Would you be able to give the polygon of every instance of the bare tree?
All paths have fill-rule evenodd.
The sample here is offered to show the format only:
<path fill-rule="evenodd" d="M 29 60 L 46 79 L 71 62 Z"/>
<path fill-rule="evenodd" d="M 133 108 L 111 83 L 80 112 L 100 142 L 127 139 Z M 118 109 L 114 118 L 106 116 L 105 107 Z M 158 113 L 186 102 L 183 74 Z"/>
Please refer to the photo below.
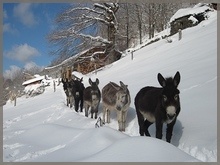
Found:
<path fill-rule="evenodd" d="M 105 54 L 115 48 L 115 35 L 116 37 L 118 23 L 115 14 L 119 7 L 117 3 L 104 3 L 102 4 L 96 3 L 94 4 L 86 4 L 82 5 L 82 4 L 71 6 L 70 8 L 59 15 L 56 20 L 57 25 L 57 29 L 56 29 L 51 33 L 47 37 L 49 42 L 58 46 L 58 49 L 54 52 L 60 56 L 66 56 L 65 58 L 69 57 L 90 47 L 105 46 L 106 50 Z M 101 28 L 107 28 L 107 38 L 102 37 L 97 35 Z"/>

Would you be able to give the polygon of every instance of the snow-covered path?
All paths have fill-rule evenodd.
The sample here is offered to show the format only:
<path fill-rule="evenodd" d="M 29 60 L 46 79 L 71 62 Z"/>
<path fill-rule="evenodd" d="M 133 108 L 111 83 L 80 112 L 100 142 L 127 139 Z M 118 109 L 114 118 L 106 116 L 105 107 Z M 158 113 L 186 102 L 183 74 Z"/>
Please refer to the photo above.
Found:
<path fill-rule="evenodd" d="M 198 161 L 184 152 L 169 144 L 163 141 L 158 140 L 154 138 L 141 137 L 137 136 L 131 137 L 128 135 L 117 131 L 117 122 L 113 119 L 111 125 L 95 129 L 96 119 L 86 118 L 83 113 L 77 113 L 72 109 L 68 108 L 65 104 L 65 97 L 61 86 L 58 87 L 56 92 L 53 92 L 53 88 L 49 89 L 42 95 L 27 99 L 25 98 L 19 98 L 16 107 L 9 103 L 5 106 L 4 110 L 8 110 L 4 117 L 3 127 L 4 133 L 3 137 L 4 143 L 3 147 L 4 151 L 4 161 L 8 161 L 19 162 L 23 161 L 44 162 L 63 162 L 86 161 L 132 161 L 169 161 Z M 172 153 L 172 157 L 176 154 L 175 159 L 163 153 L 168 151 Z M 160 152 L 162 156 L 154 156 L 154 152 Z M 153 153 L 149 152 L 149 148 L 156 148 Z M 146 153 L 149 153 L 149 157 L 146 158 Z M 9 112 L 13 110 L 13 114 Z"/>

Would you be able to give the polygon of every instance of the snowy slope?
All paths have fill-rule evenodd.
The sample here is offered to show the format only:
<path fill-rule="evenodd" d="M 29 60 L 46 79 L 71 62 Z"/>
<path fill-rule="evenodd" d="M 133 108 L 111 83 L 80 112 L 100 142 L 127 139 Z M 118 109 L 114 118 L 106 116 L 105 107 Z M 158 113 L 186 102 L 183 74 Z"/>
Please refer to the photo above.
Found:
<path fill-rule="evenodd" d="M 167 43 L 166 40 L 161 40 L 139 50 L 134 53 L 134 60 L 128 55 L 116 62 L 107 66 L 96 74 L 92 73 L 84 76 L 78 73 L 74 73 L 79 77 L 83 76 L 85 86 L 88 86 L 88 78 L 99 78 L 100 82 L 100 89 L 110 81 L 118 83 L 121 81 L 128 85 L 131 95 L 132 102 L 129 109 L 127 119 L 127 125 L 125 133 L 117 131 L 118 127 L 115 114 L 111 114 L 111 123 L 107 124 L 100 128 L 95 128 L 96 119 L 86 118 L 83 113 L 77 113 L 65 105 L 65 95 L 62 89 L 62 85 L 58 86 L 56 92 L 53 91 L 53 87 L 47 87 L 45 92 L 41 95 L 31 98 L 18 98 L 16 108 L 9 101 L 3 108 L 3 160 L 17 162 L 23 161 L 32 162 L 64 162 L 87 161 L 116 162 L 120 161 L 125 162 L 168 162 L 172 161 L 176 162 L 203 161 L 210 162 L 217 161 L 217 34 L 217 12 L 212 12 L 207 20 L 195 27 L 184 30 L 182 40 L 178 42 L 178 36 L 172 36 L 173 43 Z M 138 131 L 139 130 L 134 105 L 134 97 L 141 88 L 148 85 L 159 86 L 157 79 L 158 71 L 164 76 L 173 76 L 178 70 L 181 75 L 181 81 L 179 86 L 181 103 L 181 111 L 176 124 L 174 128 L 173 137 L 170 144 L 164 141 L 166 139 L 159 140 L 155 138 L 155 127 L 154 123 L 149 129 L 152 137 L 140 137 Z M 102 103 L 98 116 L 102 117 Z"/>

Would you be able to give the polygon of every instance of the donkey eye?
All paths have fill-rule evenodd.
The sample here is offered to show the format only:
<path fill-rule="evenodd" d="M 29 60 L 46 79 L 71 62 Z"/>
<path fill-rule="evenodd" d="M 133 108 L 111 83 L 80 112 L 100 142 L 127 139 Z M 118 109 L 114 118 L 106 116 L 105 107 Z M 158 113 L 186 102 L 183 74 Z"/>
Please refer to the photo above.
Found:
<path fill-rule="evenodd" d="M 166 101 L 167 101 L 167 96 L 163 95 L 163 100 Z"/>
<path fill-rule="evenodd" d="M 174 98 L 176 100 L 178 100 L 178 95 L 175 95 Z"/>

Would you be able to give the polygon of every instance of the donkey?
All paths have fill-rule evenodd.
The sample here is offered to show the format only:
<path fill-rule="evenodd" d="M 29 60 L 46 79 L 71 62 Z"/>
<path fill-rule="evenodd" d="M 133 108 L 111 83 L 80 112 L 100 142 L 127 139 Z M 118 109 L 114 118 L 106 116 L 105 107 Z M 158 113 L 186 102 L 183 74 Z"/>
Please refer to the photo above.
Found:
<path fill-rule="evenodd" d="M 93 118 L 93 114 L 95 113 L 95 119 L 97 119 L 97 117 L 98 109 L 101 98 L 101 93 L 98 86 L 99 82 L 99 79 L 96 78 L 96 80 L 94 83 L 89 77 L 89 82 L 90 86 L 85 89 L 83 95 L 85 111 L 85 116 L 88 117 L 88 113 L 90 106 L 91 108 L 91 118 Z"/>
<path fill-rule="evenodd" d="M 74 100 L 72 92 L 72 88 L 71 81 L 67 79 L 62 78 L 63 88 L 66 95 L 67 106 L 69 107 L 70 105 L 70 109 L 73 105 L 73 100 Z"/>
<path fill-rule="evenodd" d="M 140 90 L 137 94 L 135 98 L 135 106 L 138 120 L 139 128 L 139 132 L 141 136 L 147 135 L 145 136 L 150 136 L 149 132 L 148 131 L 148 127 L 155 122 L 156 128 L 156 138 L 161 139 L 162 139 L 162 133 L 163 123 L 167 123 L 166 137 L 166 141 L 170 143 L 174 126 L 178 115 L 179 115 L 180 109 L 180 100 L 179 95 L 180 91 L 177 88 L 180 82 L 180 74 L 178 71 L 173 78 L 171 77 L 165 79 L 159 72 L 158 75 L 158 81 L 162 88 L 150 87 L 145 87 Z"/>
<path fill-rule="evenodd" d="M 126 122 L 127 112 L 131 102 L 130 95 L 130 93 L 127 87 L 124 83 L 120 81 L 120 86 L 113 82 L 108 83 L 107 85 L 103 87 L 102 92 L 103 111 L 103 120 L 105 123 L 105 119 L 106 113 L 107 111 L 107 123 L 110 123 L 110 111 L 111 111 L 115 110 L 117 113 L 117 118 L 119 127 L 119 131 L 125 131 L 125 126 Z"/>
<path fill-rule="evenodd" d="M 71 81 L 72 89 L 72 91 L 71 91 L 74 98 L 75 104 L 74 103 L 75 109 L 75 111 L 78 112 L 79 108 L 80 105 L 80 112 L 84 111 L 83 110 L 83 102 L 84 104 L 83 97 L 83 93 L 85 88 L 83 82 L 82 84 L 83 78 L 80 79 L 76 79 Z"/>

